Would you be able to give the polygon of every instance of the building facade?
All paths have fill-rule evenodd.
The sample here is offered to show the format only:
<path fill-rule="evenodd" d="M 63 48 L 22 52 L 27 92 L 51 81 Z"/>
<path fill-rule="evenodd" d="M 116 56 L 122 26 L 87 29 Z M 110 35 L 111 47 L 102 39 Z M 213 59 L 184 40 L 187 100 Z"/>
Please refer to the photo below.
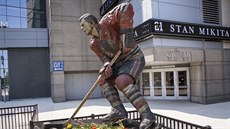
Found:
<path fill-rule="evenodd" d="M 144 52 L 147 63 L 140 82 L 140 89 L 144 96 L 151 99 L 187 99 L 193 102 L 202 103 L 206 104 L 225 101 L 229 101 L 230 97 L 230 87 L 229 89 L 230 75 L 229 73 L 230 69 L 229 58 L 230 37 L 229 35 L 230 17 L 227 12 L 230 11 L 230 1 L 226 0 L 195 0 L 191 1 L 187 0 L 183 1 L 176 0 L 172 1 L 168 0 L 142 0 L 144 1 L 135 2 L 137 13 L 143 15 L 136 15 L 135 19 L 142 19 L 142 21 L 137 20 L 134 36 Z"/>
<path fill-rule="evenodd" d="M 230 17 L 228 13 L 230 10 L 230 0 L 160 0 L 132 0 L 135 14 L 134 17 L 134 37 L 145 54 L 146 65 L 138 84 L 139 89 L 146 99 L 173 99 L 171 100 L 183 99 L 205 104 L 226 101 L 230 101 L 230 28 Z M 0 12 L 1 27 L 0 30 L 0 44 L 2 60 L 0 69 L 1 69 L 2 84 L 10 87 L 10 98 L 14 99 L 19 98 L 45 97 L 50 96 L 54 102 L 61 102 L 70 100 L 81 99 L 84 97 L 97 78 L 99 70 L 102 64 L 94 53 L 89 49 L 89 38 L 81 31 L 78 18 L 85 13 L 93 13 L 98 19 L 115 4 L 119 0 L 45 0 L 47 1 L 39 0 L 3 0 L 0 4 Z M 89 98 L 100 98 L 103 96 L 98 86 Z M 21 12 L 16 14 L 16 10 Z"/>
<path fill-rule="evenodd" d="M 146 98 L 153 99 L 184 99 L 199 103 L 212 103 L 225 101 L 229 100 L 230 90 L 229 85 L 230 79 L 229 50 L 230 46 L 229 41 L 229 32 L 230 18 L 228 14 L 230 9 L 228 5 L 230 4 L 228 0 L 214 0 L 210 1 L 204 0 L 185 1 L 173 0 L 131 0 L 135 11 L 134 22 L 134 36 L 140 46 L 144 52 L 147 64 L 143 72 L 138 85 L 142 93 Z M 51 95 L 54 101 L 62 101 L 74 99 L 79 99 L 83 98 L 98 76 L 98 70 L 102 65 L 98 59 L 88 46 L 89 37 L 86 37 L 80 30 L 78 19 L 81 15 L 88 12 L 95 15 L 99 18 L 111 7 L 118 2 L 115 0 L 109 0 L 95 1 L 65 1 L 59 2 L 51 0 L 51 10 L 56 10 L 51 13 L 51 22 L 50 51 L 50 63 L 59 62 L 64 64 L 64 70 L 51 71 Z M 96 89 L 91 98 L 95 98 L 102 97 L 100 90 Z M 169 32 L 164 32 L 168 29 Z"/>
<path fill-rule="evenodd" d="M 0 100 L 11 99 L 29 98 L 46 97 L 50 96 L 49 62 L 48 35 L 48 30 L 46 26 L 46 5 L 45 1 L 41 0 L 1 0 L 0 3 L 0 54 L 1 58 L 0 71 L 1 82 L 0 89 Z"/>

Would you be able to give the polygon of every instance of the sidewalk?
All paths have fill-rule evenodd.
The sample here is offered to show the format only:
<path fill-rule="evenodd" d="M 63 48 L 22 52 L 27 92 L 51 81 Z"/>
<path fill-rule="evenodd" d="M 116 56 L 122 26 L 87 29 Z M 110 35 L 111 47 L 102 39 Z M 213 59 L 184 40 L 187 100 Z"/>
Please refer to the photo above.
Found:
<path fill-rule="evenodd" d="M 202 104 L 192 103 L 188 101 L 180 100 L 147 100 L 150 106 L 152 111 L 158 114 L 174 118 L 193 123 L 204 126 L 209 124 L 214 129 L 230 129 L 230 102 L 219 103 L 215 104 L 204 105 Z M 69 118 L 75 110 L 81 101 L 70 101 L 59 103 L 53 103 L 51 98 L 39 98 L 37 99 L 25 99 L 13 100 L 5 102 L 0 102 L 0 107 L 4 107 L 19 106 L 25 105 L 38 104 L 39 110 L 39 120 L 47 120 L 54 119 Z M 104 114 L 110 111 L 111 108 L 109 104 L 106 99 L 103 98 L 99 99 L 88 99 L 82 108 L 76 116 L 85 116 L 93 114 Z M 128 111 L 136 109 L 129 103 L 124 103 L 124 105 Z"/>

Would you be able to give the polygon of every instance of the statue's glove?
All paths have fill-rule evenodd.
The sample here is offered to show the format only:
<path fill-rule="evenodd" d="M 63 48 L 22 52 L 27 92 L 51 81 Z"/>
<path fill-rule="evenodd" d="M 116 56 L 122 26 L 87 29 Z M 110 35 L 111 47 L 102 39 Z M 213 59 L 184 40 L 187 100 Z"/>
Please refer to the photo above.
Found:
<path fill-rule="evenodd" d="M 111 65 L 110 66 L 109 62 L 108 62 L 104 63 L 104 64 L 100 70 L 99 69 L 99 74 L 102 74 L 104 78 L 105 79 L 106 79 L 112 76 L 113 72 Z"/>

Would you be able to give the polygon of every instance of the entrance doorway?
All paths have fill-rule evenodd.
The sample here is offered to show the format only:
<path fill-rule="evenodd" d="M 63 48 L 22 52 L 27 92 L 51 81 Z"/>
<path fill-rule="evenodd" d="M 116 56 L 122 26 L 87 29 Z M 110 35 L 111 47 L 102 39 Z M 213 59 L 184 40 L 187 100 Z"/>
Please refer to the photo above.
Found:
<path fill-rule="evenodd" d="M 187 99 L 187 101 L 190 97 L 190 92 L 189 73 L 189 68 L 187 67 L 183 67 L 185 68 L 177 68 L 157 69 L 145 69 L 142 74 L 140 84 L 140 90 L 145 98 L 154 99 Z"/>

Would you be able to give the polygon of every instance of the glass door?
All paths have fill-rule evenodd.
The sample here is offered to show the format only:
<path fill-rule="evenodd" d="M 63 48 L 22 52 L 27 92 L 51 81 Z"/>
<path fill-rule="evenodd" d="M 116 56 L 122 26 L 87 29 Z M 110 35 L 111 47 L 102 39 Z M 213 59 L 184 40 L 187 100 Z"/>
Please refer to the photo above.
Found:
<path fill-rule="evenodd" d="M 140 89 L 143 96 L 154 99 L 189 99 L 190 97 L 190 93 L 189 95 L 190 90 L 189 85 L 189 68 L 187 67 L 183 68 L 177 68 L 157 69 L 148 69 L 144 70 L 141 77 L 142 77 L 142 80 L 140 81 L 141 85 Z"/>
<path fill-rule="evenodd" d="M 154 96 L 158 96 L 158 97 L 163 95 L 162 92 L 162 81 L 161 72 L 154 72 L 153 75 L 154 80 L 153 78 L 154 83 L 153 81 L 154 87 Z"/>
<path fill-rule="evenodd" d="M 167 71 L 169 72 L 165 72 L 166 76 L 166 78 L 165 83 L 166 81 L 165 85 L 166 84 L 165 88 L 166 94 L 166 96 L 175 96 L 174 90 L 175 92 L 174 78 L 174 72 L 172 71 Z"/>
<path fill-rule="evenodd" d="M 187 72 L 185 71 L 178 71 L 178 90 L 179 90 L 178 94 L 179 98 L 181 96 L 188 96 L 188 92 L 189 94 L 188 90 L 188 86 L 189 86 L 188 82 L 187 78 L 188 80 L 187 76 Z"/>
<path fill-rule="evenodd" d="M 142 73 L 142 90 L 141 91 L 143 96 L 150 96 L 150 74 L 148 73 Z"/>

